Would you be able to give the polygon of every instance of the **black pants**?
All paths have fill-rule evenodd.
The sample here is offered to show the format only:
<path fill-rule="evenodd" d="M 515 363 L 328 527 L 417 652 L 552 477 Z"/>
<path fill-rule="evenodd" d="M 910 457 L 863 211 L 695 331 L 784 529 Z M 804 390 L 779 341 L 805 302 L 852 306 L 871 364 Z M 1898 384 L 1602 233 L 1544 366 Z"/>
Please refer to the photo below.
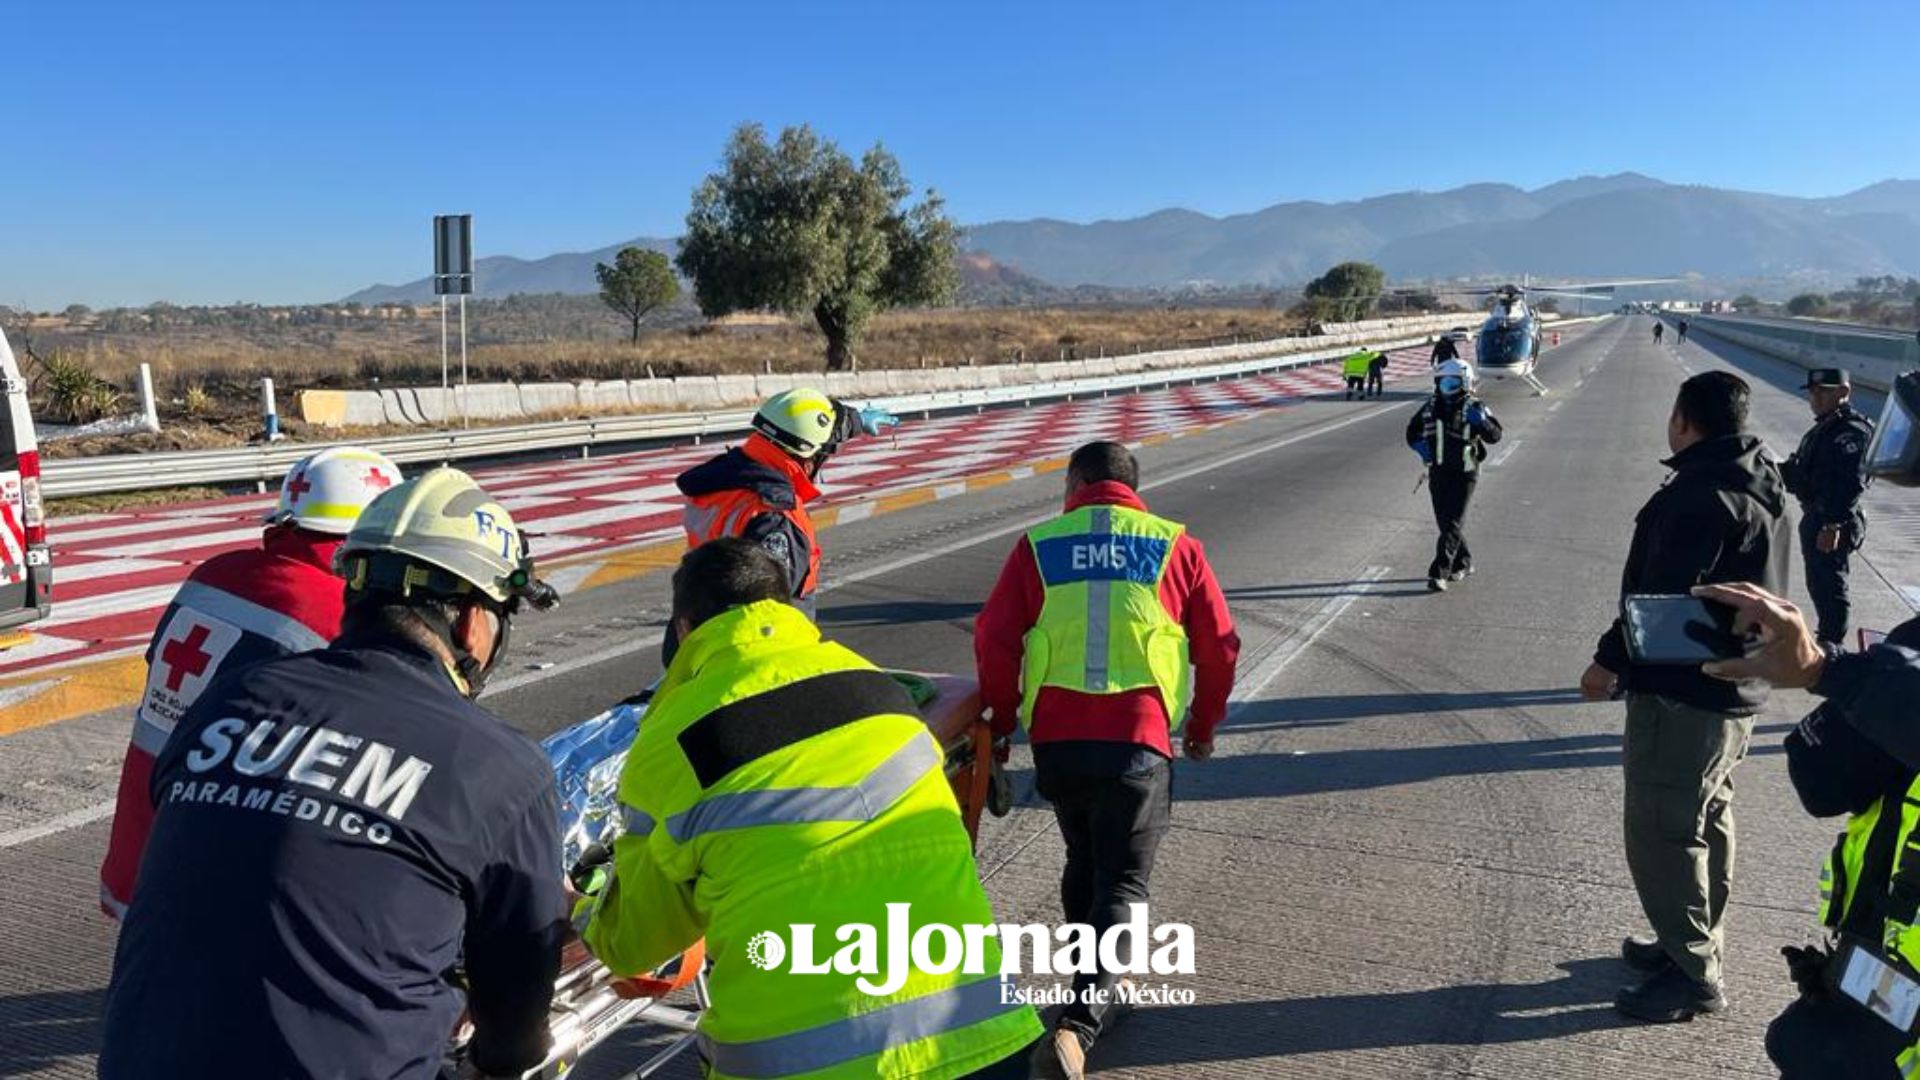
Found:
<path fill-rule="evenodd" d="M 1780 1071 L 1781 1080 L 1899 1080 L 1896 1059 L 1908 1043 L 1895 1028 L 1860 1007 L 1841 999 L 1824 995 L 1817 998 L 1800 997 L 1769 1025 L 1764 1042 L 1769 1058 Z"/>
<path fill-rule="evenodd" d="M 1377 397 L 1384 392 L 1384 371 L 1370 371 L 1367 378 L 1366 389 L 1368 395 Z"/>
<path fill-rule="evenodd" d="M 1052 804 L 1067 851 L 1060 892 L 1066 921 L 1090 923 L 1098 934 L 1128 919 L 1130 903 L 1148 903 L 1148 882 L 1158 847 L 1170 822 L 1171 763 L 1150 751 L 1143 751 L 1142 768 L 1116 774 L 1074 770 L 1070 762 L 1049 761 L 1036 754 L 1036 791 Z M 1090 975 L 1077 975 L 1073 985 L 1075 1000 L 1063 1009 L 1062 1022 L 1075 1024 L 1090 1037 L 1098 1036 L 1108 1006 L 1084 1004 L 1089 986 L 1108 993 L 1120 975 L 1103 971 Z"/>
<path fill-rule="evenodd" d="M 1428 475 L 1428 487 L 1438 530 L 1434 561 L 1429 565 L 1429 578 L 1444 578 L 1454 572 L 1468 570 L 1472 564 L 1472 556 L 1463 534 L 1463 524 L 1477 479 L 1477 471 L 1453 470 L 1445 468 L 1430 468 Z"/>
<path fill-rule="evenodd" d="M 1819 524 L 1809 515 L 1803 514 L 1800 520 L 1799 537 L 1805 563 L 1807 586 L 1817 614 L 1817 637 L 1824 642 L 1844 644 L 1850 616 L 1850 601 L 1847 578 L 1852 525 L 1834 552 L 1822 554 L 1817 547 Z"/>
<path fill-rule="evenodd" d="M 1355 392 L 1360 391 L 1364 399 L 1365 393 L 1365 376 L 1349 374 L 1345 376 L 1346 382 L 1346 391 L 1345 396 L 1347 400 L 1351 400 Z"/>

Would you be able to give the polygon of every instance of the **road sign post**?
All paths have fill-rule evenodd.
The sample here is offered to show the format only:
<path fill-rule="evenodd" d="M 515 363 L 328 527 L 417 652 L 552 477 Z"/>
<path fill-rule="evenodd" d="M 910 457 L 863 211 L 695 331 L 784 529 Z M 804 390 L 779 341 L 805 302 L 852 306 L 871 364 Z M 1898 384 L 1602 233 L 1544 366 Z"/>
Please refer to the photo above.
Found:
<path fill-rule="evenodd" d="M 434 220 L 435 266 L 433 275 L 434 289 L 441 306 L 441 347 L 443 403 L 449 386 L 447 295 L 457 295 L 459 306 L 461 377 L 460 386 L 454 393 L 463 426 L 466 422 L 465 401 L 468 378 L 466 299 L 473 289 L 472 218 L 470 214 L 437 215 Z"/>

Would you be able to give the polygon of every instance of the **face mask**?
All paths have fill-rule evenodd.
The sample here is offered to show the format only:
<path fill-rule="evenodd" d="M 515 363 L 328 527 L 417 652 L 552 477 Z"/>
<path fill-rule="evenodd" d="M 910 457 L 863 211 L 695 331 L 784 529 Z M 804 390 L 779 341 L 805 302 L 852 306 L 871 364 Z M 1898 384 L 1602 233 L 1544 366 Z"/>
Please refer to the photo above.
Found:
<path fill-rule="evenodd" d="M 1867 469 L 1873 476 L 1903 487 L 1920 486 L 1920 425 L 1915 422 L 1920 416 L 1920 372 L 1909 372 L 1898 377 L 1893 384 L 1867 453 Z"/>

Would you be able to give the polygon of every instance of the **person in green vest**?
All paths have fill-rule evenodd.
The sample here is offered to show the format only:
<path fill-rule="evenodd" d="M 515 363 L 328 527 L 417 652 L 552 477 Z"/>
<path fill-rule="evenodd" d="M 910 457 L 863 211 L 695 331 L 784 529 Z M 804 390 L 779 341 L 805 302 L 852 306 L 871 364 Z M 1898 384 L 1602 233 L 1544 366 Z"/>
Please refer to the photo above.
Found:
<path fill-rule="evenodd" d="M 757 543 L 722 537 L 689 551 L 673 576 L 673 620 L 681 637 L 626 761 L 618 789 L 627 828 L 613 844 L 611 876 L 575 914 L 588 947 L 617 975 L 645 974 L 705 937 L 711 1002 L 699 1022 L 700 1046 L 713 1078 L 1023 1077 L 1028 1048 L 1042 1032 L 1037 1015 L 1003 980 L 997 941 L 985 939 L 977 973 L 921 970 L 888 931 L 901 904 L 916 928 L 936 923 L 958 929 L 995 923 L 944 768 L 944 755 L 903 687 L 855 653 L 829 641 L 792 605 L 785 572 Z M 868 927 L 868 948 L 858 951 L 837 930 Z"/>
<path fill-rule="evenodd" d="M 1357 391 L 1364 401 L 1366 394 L 1366 383 L 1375 357 L 1379 355 L 1371 350 L 1363 348 L 1345 358 L 1343 365 L 1343 373 L 1345 380 L 1345 400 L 1352 400 Z"/>
<path fill-rule="evenodd" d="M 1182 729 L 1182 750 L 1191 761 L 1211 757 L 1215 730 L 1225 718 L 1240 647 L 1226 599 L 1199 543 L 1178 523 L 1153 515 L 1138 495 L 1139 466 L 1129 449 L 1115 442 L 1094 442 L 1079 448 L 1068 461 L 1066 512 L 1017 541 L 975 625 L 975 649 L 982 699 L 996 736 L 1011 736 L 1018 722 L 1033 744 L 1036 791 L 1051 804 L 1067 851 L 1060 890 L 1066 920 L 1104 930 L 1127 920 L 1135 904 L 1145 905 L 1155 855 L 1170 823 L 1172 734 Z M 1036 1076 L 1079 1080 L 1094 1042 L 1125 1012 L 1129 1001 L 1118 972 L 1103 970 L 1079 975 L 1054 1030 L 1035 1053 Z"/>

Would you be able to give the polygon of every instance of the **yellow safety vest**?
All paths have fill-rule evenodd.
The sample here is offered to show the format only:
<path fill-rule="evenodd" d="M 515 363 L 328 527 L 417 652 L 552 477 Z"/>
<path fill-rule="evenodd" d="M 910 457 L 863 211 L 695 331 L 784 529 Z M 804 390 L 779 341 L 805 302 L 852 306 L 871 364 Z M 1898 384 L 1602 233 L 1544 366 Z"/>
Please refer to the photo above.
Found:
<path fill-rule="evenodd" d="M 702 624 L 682 642 L 652 702 L 624 767 L 619 792 L 628 830 L 614 844 L 614 877 L 597 902 L 583 936 L 596 955 L 618 974 L 645 972 L 704 936 L 713 965 L 699 1034 L 715 1078 L 957 1077 L 999 1060 L 1037 1038 L 1042 1029 L 1032 1007 L 1003 1002 L 998 945 L 989 939 L 983 974 L 910 972 L 897 992 L 871 997 L 855 985 L 861 974 L 795 972 L 793 959 L 765 970 L 767 931 L 793 944 L 792 924 L 811 924 L 814 961 L 831 961 L 843 944 L 834 935 L 841 926 L 866 923 L 879 933 L 877 985 L 888 971 L 888 903 L 909 903 L 912 924 L 987 925 L 995 922 L 944 767 L 944 755 L 901 686 L 851 651 L 826 641 L 802 612 L 770 600 L 733 609 Z"/>
<path fill-rule="evenodd" d="M 1915 836 L 1916 825 L 1920 825 L 1920 782 L 1918 778 L 1900 798 L 1898 816 L 1888 813 L 1892 794 L 1882 796 L 1860 813 L 1850 816 L 1821 870 L 1819 916 L 1823 925 L 1837 933 L 1843 930 L 1877 940 L 1885 954 L 1903 959 L 1913 970 L 1920 970 L 1920 927 L 1915 927 L 1917 902 L 1920 898 L 1920 837 Z M 1879 926 L 1860 926 L 1853 910 L 1855 902 L 1868 889 L 1885 895 L 1884 916 Z M 1902 1077 L 1920 1076 L 1920 1046 L 1906 1048 L 1896 1059 Z"/>
<path fill-rule="evenodd" d="M 1344 374 L 1349 377 L 1362 376 L 1368 375 L 1371 363 L 1377 354 L 1366 349 L 1349 356 L 1344 362 Z"/>
<path fill-rule="evenodd" d="M 1192 679 L 1187 634 L 1160 603 L 1159 587 L 1184 526 L 1126 506 L 1083 506 L 1026 534 L 1045 589 L 1041 615 L 1023 639 L 1023 700 L 1019 720 L 1029 727 L 1041 687 L 1050 686 L 1093 694 L 1112 694 L 1152 687 L 1159 691 L 1172 730 L 1178 729 L 1190 700 Z"/>

